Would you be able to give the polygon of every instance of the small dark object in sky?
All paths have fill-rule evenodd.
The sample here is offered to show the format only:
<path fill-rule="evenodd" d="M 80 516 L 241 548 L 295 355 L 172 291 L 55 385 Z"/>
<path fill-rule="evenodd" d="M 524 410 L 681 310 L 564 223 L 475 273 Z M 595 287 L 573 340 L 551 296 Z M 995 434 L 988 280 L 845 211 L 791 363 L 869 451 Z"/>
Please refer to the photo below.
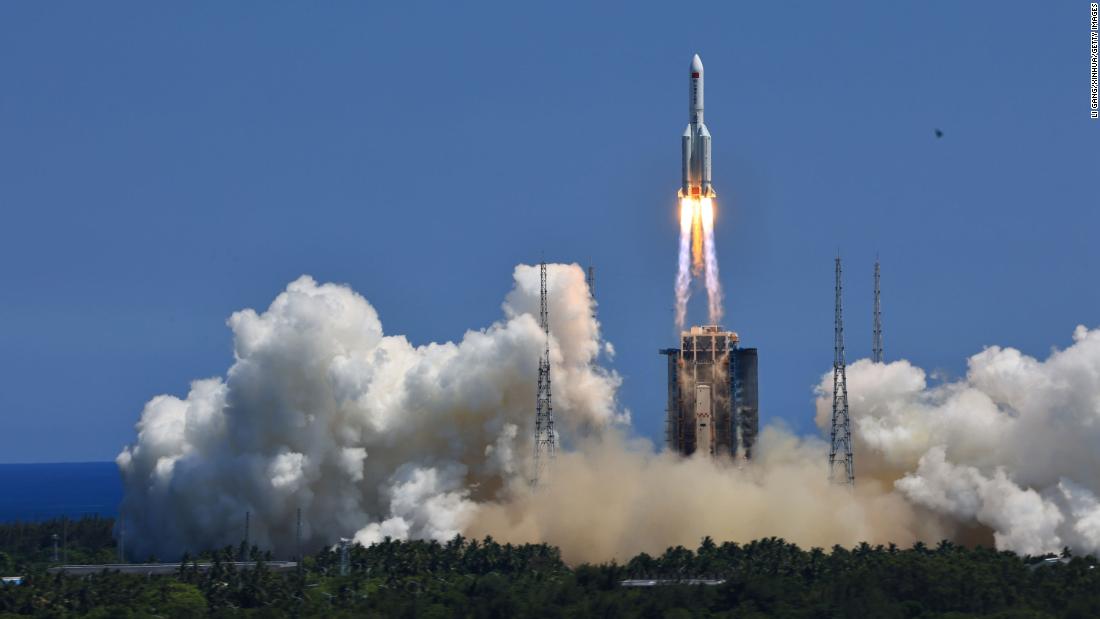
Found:
<path fill-rule="evenodd" d="M 944 134 L 943 135 L 943 131 L 938 128 L 934 130 L 935 136 L 937 138 L 942 138 Z"/>

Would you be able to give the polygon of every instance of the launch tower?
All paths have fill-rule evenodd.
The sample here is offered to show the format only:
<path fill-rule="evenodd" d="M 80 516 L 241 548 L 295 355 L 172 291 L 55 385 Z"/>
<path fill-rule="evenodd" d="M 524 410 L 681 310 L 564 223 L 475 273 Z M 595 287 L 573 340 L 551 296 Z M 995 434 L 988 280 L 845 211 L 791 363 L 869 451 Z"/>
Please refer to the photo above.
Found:
<path fill-rule="evenodd" d="M 880 292 L 880 264 L 876 256 L 874 267 L 873 315 L 872 361 L 879 363 L 884 363 L 883 349 Z"/>
<path fill-rule="evenodd" d="M 545 260 L 540 265 L 540 305 L 539 324 L 544 334 L 545 340 L 544 351 L 539 360 L 538 384 L 536 402 L 535 435 L 535 471 L 532 483 L 536 486 L 547 482 L 548 470 L 555 456 L 556 448 L 556 437 L 551 400 L 550 359 L 547 281 L 547 270 Z"/>
<path fill-rule="evenodd" d="M 840 255 L 835 258 L 835 309 L 834 332 L 833 396 L 830 439 L 829 466 L 829 481 L 854 487 L 854 467 L 851 440 L 843 333 L 842 306 L 842 272 Z"/>
<path fill-rule="evenodd" d="M 718 325 L 695 326 L 681 333 L 681 348 L 663 349 L 659 352 L 667 356 L 668 366 L 667 443 L 669 448 L 687 456 L 700 451 L 713 456 L 725 455 L 736 458 L 750 458 L 758 429 L 757 348 L 740 348 L 738 333 L 722 330 Z"/>

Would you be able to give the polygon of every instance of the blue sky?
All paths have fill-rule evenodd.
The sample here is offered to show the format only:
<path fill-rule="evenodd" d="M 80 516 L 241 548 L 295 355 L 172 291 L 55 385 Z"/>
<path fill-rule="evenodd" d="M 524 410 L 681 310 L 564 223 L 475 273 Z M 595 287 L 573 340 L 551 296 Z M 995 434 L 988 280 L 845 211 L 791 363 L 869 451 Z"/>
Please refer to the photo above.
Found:
<path fill-rule="evenodd" d="M 957 377 L 967 356 L 995 343 L 1040 356 L 1069 343 L 1075 324 L 1100 325 L 1099 245 L 1100 122 L 1088 118 L 1088 2 L 774 3 L 477 3 L 6 3 L 0 6 L 0 413 L 0 462 L 108 460 L 129 440 L 143 403 L 156 393 L 186 394 L 190 379 L 223 374 L 233 359 L 227 315 L 243 307 L 263 308 L 292 279 L 303 273 L 352 285 L 378 309 L 387 332 L 407 334 L 414 343 L 455 339 L 496 319 L 515 263 L 546 259 L 596 265 L 600 320 L 618 352 L 613 365 L 625 378 L 621 396 L 642 435 L 661 438 L 664 400 L 662 347 L 675 344 L 672 315 L 680 135 L 687 121 L 685 73 L 692 54 L 700 52 L 707 69 L 707 123 L 714 137 L 714 180 L 720 195 L 716 228 L 729 326 L 760 351 L 762 418 L 812 433 L 812 387 L 832 360 L 832 257 L 843 253 L 849 360 L 870 354 L 871 264 L 882 256 L 886 355 Z"/>

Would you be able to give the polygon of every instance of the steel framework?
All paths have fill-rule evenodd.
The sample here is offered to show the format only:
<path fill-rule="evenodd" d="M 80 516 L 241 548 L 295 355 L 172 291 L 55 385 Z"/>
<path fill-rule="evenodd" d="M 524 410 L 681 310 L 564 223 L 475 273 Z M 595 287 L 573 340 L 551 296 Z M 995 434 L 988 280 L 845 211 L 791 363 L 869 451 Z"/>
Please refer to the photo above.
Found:
<path fill-rule="evenodd" d="M 845 358 L 843 338 L 841 264 L 839 254 L 835 260 L 835 295 L 833 391 L 829 462 L 829 481 L 854 487 L 854 471 L 851 444 Z M 837 474 L 837 468 L 844 468 L 843 478 Z"/>
<path fill-rule="evenodd" d="M 668 398 L 666 408 L 666 444 L 669 450 L 687 456 L 700 451 L 716 455 L 726 455 L 736 458 L 751 459 L 758 429 L 758 357 L 756 348 L 740 348 L 738 333 L 723 330 L 717 325 L 705 325 L 681 332 L 680 348 L 659 349 L 659 353 L 667 357 Z M 704 444 L 699 443 L 700 430 L 704 433 Z"/>
<path fill-rule="evenodd" d="M 873 329 L 872 352 L 872 361 L 879 363 L 884 362 L 883 351 L 882 326 L 881 317 L 880 290 L 880 265 L 877 257 L 874 267 L 874 289 L 873 312 Z"/>
<path fill-rule="evenodd" d="M 556 443 L 551 398 L 549 335 L 546 262 L 540 262 L 540 307 L 539 322 L 545 337 L 545 348 L 539 360 L 538 387 L 536 402 L 535 437 L 535 469 L 533 484 L 538 485 L 547 481 L 550 466 L 555 457 Z"/>

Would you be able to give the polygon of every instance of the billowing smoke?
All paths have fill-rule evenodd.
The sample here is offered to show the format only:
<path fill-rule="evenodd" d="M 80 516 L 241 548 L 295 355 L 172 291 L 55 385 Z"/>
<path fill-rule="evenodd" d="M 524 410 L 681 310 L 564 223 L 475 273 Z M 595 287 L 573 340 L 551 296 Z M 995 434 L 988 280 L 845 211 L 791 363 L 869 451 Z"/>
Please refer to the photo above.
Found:
<path fill-rule="evenodd" d="M 128 548 L 143 559 L 149 552 L 174 559 L 182 550 L 235 545 L 242 539 L 246 511 L 251 514 L 251 541 L 285 555 L 294 552 L 296 510 L 302 509 L 304 543 L 311 548 L 352 534 L 365 543 L 386 536 L 448 538 L 462 531 L 477 503 L 497 497 L 507 483 L 528 477 L 537 361 L 545 340 L 537 322 L 539 279 L 537 267 L 519 266 L 514 272 L 515 286 L 503 304 L 504 317 L 487 328 L 466 333 L 460 342 L 412 346 L 404 336 L 385 335 L 379 318 L 368 302 L 345 286 L 317 283 L 306 275 L 290 284 L 263 313 L 243 309 L 227 321 L 233 332 L 235 361 L 225 377 L 194 381 L 185 399 L 164 395 L 151 399 L 141 414 L 136 441 L 116 458 L 126 485 L 122 509 Z M 583 435 L 628 418 L 614 406 L 619 377 L 593 363 L 603 348 L 581 268 L 553 264 L 548 268 L 552 370 L 557 428 L 566 434 Z"/>
<path fill-rule="evenodd" d="M 966 379 L 929 386 L 926 374 L 904 361 L 881 365 L 859 360 L 848 368 L 858 487 L 854 493 L 826 482 L 826 445 L 773 427 L 763 430 L 751 463 L 674 456 L 632 436 L 628 414 L 615 401 L 621 378 L 597 363 L 614 352 L 602 339 L 582 270 L 575 265 L 548 265 L 554 411 L 562 442 L 551 484 L 532 490 L 530 481 L 537 363 L 544 341 L 538 323 L 538 268 L 519 265 L 500 320 L 453 343 L 413 346 L 401 335 L 385 335 L 375 310 L 351 289 L 302 277 L 288 286 L 263 313 L 243 309 L 230 318 L 236 360 L 225 377 L 194 381 L 186 398 L 157 396 L 142 411 L 137 440 L 117 457 L 127 490 L 122 508 L 128 551 L 174 560 L 181 552 L 240 543 L 246 511 L 251 514 L 251 541 L 282 556 L 294 554 L 296 509 L 302 512 L 304 546 L 310 551 L 346 535 L 367 544 L 385 537 L 445 539 L 460 533 L 516 542 L 541 541 L 559 545 L 568 561 L 619 559 L 677 544 L 695 545 L 701 537 L 741 541 L 775 534 L 805 545 L 935 542 L 944 537 L 1033 553 L 1069 547 L 1087 552 L 1100 549 L 1100 508 L 1095 450 L 1100 426 L 1100 331 L 1077 330 L 1075 345 L 1040 362 L 1010 349 L 991 348 L 972 358 Z M 827 420 L 831 382 L 824 380 L 819 388 L 818 421 Z"/>
<path fill-rule="evenodd" d="M 807 546 L 855 545 L 862 541 L 908 545 L 919 539 L 938 540 L 949 531 L 934 518 L 922 518 L 901 494 L 876 480 L 858 487 L 856 492 L 826 482 L 826 446 L 819 440 L 801 440 L 778 428 L 766 428 L 759 438 L 752 463 L 740 466 L 730 461 L 701 456 L 685 458 L 667 451 L 655 453 L 647 441 L 630 442 L 613 432 L 591 442 L 582 442 L 578 450 L 558 456 L 553 486 L 537 493 L 516 492 L 506 501 L 481 504 L 467 531 L 475 536 L 489 535 L 504 542 L 545 541 L 560 547 L 567 561 L 625 560 L 640 552 L 657 553 L 676 544 L 694 548 L 704 536 L 742 542 L 776 535 Z"/>
<path fill-rule="evenodd" d="M 970 358 L 966 378 L 930 385 L 925 372 L 904 361 L 879 365 L 863 359 L 848 367 L 848 381 L 857 475 L 897 480 L 895 486 L 910 502 L 960 523 L 977 523 L 991 530 L 998 547 L 1031 554 L 1069 547 L 1090 552 L 1100 551 L 1100 390 L 1100 331 L 1077 327 L 1073 345 L 1041 361 L 1010 348 L 990 347 Z M 831 382 L 824 378 L 818 388 L 817 422 L 825 428 L 831 407 Z"/>

